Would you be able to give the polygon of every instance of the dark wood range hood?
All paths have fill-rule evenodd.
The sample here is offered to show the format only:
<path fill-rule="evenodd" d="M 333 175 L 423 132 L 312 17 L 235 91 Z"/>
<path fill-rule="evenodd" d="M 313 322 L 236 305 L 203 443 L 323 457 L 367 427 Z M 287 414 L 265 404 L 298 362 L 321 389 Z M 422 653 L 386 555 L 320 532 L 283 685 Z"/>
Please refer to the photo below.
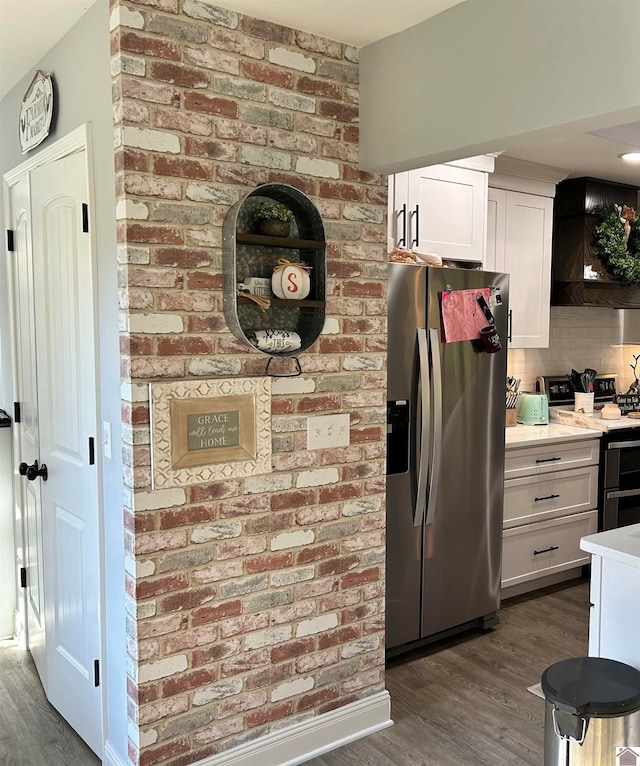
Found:
<path fill-rule="evenodd" d="M 590 178 L 567 179 L 558 184 L 554 205 L 554 221 L 552 261 L 552 286 L 551 305 L 562 305 L 625 308 L 640 308 L 640 285 L 630 285 L 616 281 L 611 276 L 605 264 L 596 252 L 595 230 L 600 222 L 598 211 L 603 208 L 610 208 L 613 204 L 628 205 L 638 210 L 640 191 L 637 187 Z"/>

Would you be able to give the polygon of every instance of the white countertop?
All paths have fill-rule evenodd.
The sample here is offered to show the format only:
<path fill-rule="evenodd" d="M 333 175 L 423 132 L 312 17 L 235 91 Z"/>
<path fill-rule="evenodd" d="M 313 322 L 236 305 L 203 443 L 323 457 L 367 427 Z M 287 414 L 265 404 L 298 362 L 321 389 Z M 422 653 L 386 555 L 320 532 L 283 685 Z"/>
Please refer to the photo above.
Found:
<path fill-rule="evenodd" d="M 505 428 L 505 446 L 507 450 L 519 447 L 533 446 L 585 439 L 600 438 L 602 435 L 602 431 L 583 427 L 579 427 L 555 423 L 551 423 L 547 425 L 539 425 L 529 426 L 519 424 L 515 426 Z"/>
<path fill-rule="evenodd" d="M 608 419 L 602 419 L 600 411 L 596 410 L 591 416 L 586 416 L 572 410 L 553 407 L 549 407 L 549 417 L 551 422 L 561 423 L 567 425 L 571 423 L 578 427 L 597 429 L 604 432 L 609 432 L 623 429 L 634 428 L 640 428 L 640 419 L 634 418 L 630 418 L 626 415 L 614 420 Z"/>
<path fill-rule="evenodd" d="M 640 569 L 640 524 L 636 524 L 605 531 L 584 537 L 580 540 L 580 548 L 584 551 L 618 561 Z"/>

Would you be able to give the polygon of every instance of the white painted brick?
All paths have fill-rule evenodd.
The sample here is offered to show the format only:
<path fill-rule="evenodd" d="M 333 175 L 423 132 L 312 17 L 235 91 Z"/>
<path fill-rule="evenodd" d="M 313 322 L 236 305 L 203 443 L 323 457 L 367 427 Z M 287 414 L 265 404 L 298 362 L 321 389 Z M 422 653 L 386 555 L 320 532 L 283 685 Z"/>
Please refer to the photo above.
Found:
<path fill-rule="evenodd" d="M 158 740 L 158 733 L 156 729 L 152 729 L 147 731 L 141 731 L 140 736 L 139 743 L 141 748 L 155 744 Z"/>
<path fill-rule="evenodd" d="M 232 205 L 238 200 L 239 194 L 237 190 L 224 187 L 218 184 L 199 183 L 193 182 L 187 184 L 185 195 L 190 200 L 198 202 L 204 202 L 222 205 Z"/>
<path fill-rule="evenodd" d="M 268 646 L 272 646 L 290 640 L 292 636 L 292 626 L 280 626 L 248 634 L 245 638 L 245 650 L 249 651 Z"/>
<path fill-rule="evenodd" d="M 226 521 L 213 524 L 199 525 L 193 529 L 191 536 L 191 543 L 202 543 L 214 540 L 230 539 L 235 538 L 240 536 L 242 532 L 242 523 L 239 521 Z"/>
<path fill-rule="evenodd" d="M 272 431 L 279 433 L 295 431 L 306 431 L 307 425 L 307 417 L 274 417 L 272 421 Z"/>
<path fill-rule="evenodd" d="M 314 542 L 315 538 L 315 533 L 311 530 L 298 530 L 296 531 L 283 533 L 274 537 L 271 541 L 270 549 L 273 551 L 286 549 L 303 546 Z"/>
<path fill-rule="evenodd" d="M 296 172 L 323 178 L 329 178 L 338 179 L 340 176 L 340 166 L 336 162 L 309 157 L 299 157 L 296 162 Z"/>
<path fill-rule="evenodd" d="M 241 678 L 234 678 L 210 685 L 195 691 L 193 697 L 193 705 L 198 706 L 207 704 L 213 701 L 220 700 L 237 694 L 242 691 L 243 683 Z"/>
<path fill-rule="evenodd" d="M 131 10 L 127 7 L 123 5 L 119 5 L 114 8 L 110 15 L 110 31 L 114 31 L 119 26 L 142 30 L 144 27 L 144 17 L 141 12 Z"/>
<path fill-rule="evenodd" d="M 379 646 L 380 642 L 379 636 L 370 636 L 372 637 L 363 638 L 345 645 L 341 648 L 341 659 L 348 659 L 364 653 L 376 650 Z"/>
<path fill-rule="evenodd" d="M 272 573 L 270 579 L 272 586 L 277 587 L 285 586 L 306 581 L 313 580 L 315 576 L 315 571 L 312 565 L 311 566 L 292 568 L 278 572 Z"/>
<path fill-rule="evenodd" d="M 284 48 L 279 47 L 270 49 L 268 56 L 270 62 L 284 67 L 294 69 L 305 72 L 314 73 L 316 70 L 316 64 L 314 59 L 297 52 Z"/>
<path fill-rule="evenodd" d="M 188 667 L 188 663 L 186 655 L 173 656 L 154 662 L 145 664 L 140 666 L 138 676 L 138 683 L 142 684 L 146 682 L 163 678 L 185 671 Z"/>
<path fill-rule="evenodd" d="M 358 221 L 370 223 L 382 223 L 384 218 L 384 210 L 380 207 L 351 204 L 345 204 L 343 208 L 343 217 L 348 220 Z"/>
<path fill-rule="evenodd" d="M 324 631 L 336 628 L 339 623 L 338 615 L 334 613 L 320 616 L 307 620 L 300 621 L 296 627 L 296 637 L 301 637 L 320 633 Z"/>
<path fill-rule="evenodd" d="M 283 170 L 291 170 L 291 157 L 289 153 L 274 150 L 251 146 L 243 146 L 241 150 L 240 159 L 241 163 L 257 166 Z"/>
<path fill-rule="evenodd" d="M 340 479 L 339 471 L 337 467 L 330 467 L 307 471 L 303 471 L 298 474 L 296 478 L 296 488 L 320 486 L 337 483 Z"/>
<path fill-rule="evenodd" d="M 197 376 L 220 375 L 238 375 L 241 371 L 242 365 L 241 360 L 234 358 L 228 358 L 224 359 L 195 359 L 190 362 L 189 367 L 189 374 Z"/>
<path fill-rule="evenodd" d="M 130 314 L 130 331 L 134 333 L 156 334 L 157 333 L 180 333 L 184 331 L 184 322 L 182 317 L 178 315 L 166 314 Z"/>
<path fill-rule="evenodd" d="M 343 364 L 343 369 L 351 371 L 374 370 L 382 370 L 384 366 L 384 361 L 382 357 L 378 356 L 349 355 L 344 357 Z"/>
<path fill-rule="evenodd" d="M 314 679 L 311 677 L 307 678 L 301 678 L 282 683 L 274 688 L 271 693 L 271 702 L 275 702 L 292 697 L 305 692 L 309 691 L 314 688 Z"/>
<path fill-rule="evenodd" d="M 282 90 L 275 88 L 271 88 L 269 92 L 269 101 L 275 105 L 284 108 L 307 113 L 312 114 L 316 113 L 316 102 L 314 98 L 299 95 L 286 90 Z"/>
<path fill-rule="evenodd" d="M 272 393 L 281 395 L 290 394 L 310 393 L 316 391 L 316 384 L 314 378 L 296 377 L 290 378 L 282 377 L 280 378 L 274 378 L 272 385 Z"/>
<path fill-rule="evenodd" d="M 382 505 L 382 497 L 369 497 L 345 502 L 343 506 L 342 513 L 343 516 L 353 516 L 381 511 Z"/>
<path fill-rule="evenodd" d="M 150 264 L 150 248 L 141 246 L 131 246 L 133 245 L 123 243 L 117 246 L 118 259 L 118 263 L 127 264 Z"/>
<path fill-rule="evenodd" d="M 126 126 L 124 129 L 124 141 L 127 146 L 150 150 L 176 154 L 180 153 L 180 142 L 179 137 L 173 134 L 155 130 Z"/>
<path fill-rule="evenodd" d="M 135 561 L 135 577 L 139 579 L 140 578 L 151 576 L 155 573 L 156 566 L 154 560 L 147 560 L 143 561 Z"/>
<path fill-rule="evenodd" d="M 149 388 L 148 384 L 132 384 L 129 382 L 123 382 L 120 389 L 121 399 L 132 403 L 137 402 L 149 402 Z"/>
<path fill-rule="evenodd" d="M 146 73 L 146 63 L 145 59 L 139 57 L 123 54 L 118 55 L 111 58 L 111 72 L 112 76 L 116 76 L 120 74 L 128 74 L 136 76 L 144 77 Z"/>
<path fill-rule="evenodd" d="M 120 199 L 116 205 L 116 219 L 119 220 L 130 219 L 143 220 L 147 220 L 149 216 L 149 212 L 148 207 L 145 203 L 127 199 L 127 200 Z"/>
<path fill-rule="evenodd" d="M 245 478 L 244 487 L 246 494 L 257 494 L 267 492 L 278 492 L 290 489 L 293 484 L 293 479 L 291 475 L 286 473 L 282 474 L 274 474 Z"/>
<path fill-rule="evenodd" d="M 338 319 L 334 317 L 326 318 L 322 331 L 323 334 L 340 334 L 340 325 Z"/>
<path fill-rule="evenodd" d="M 161 509 L 184 505 L 186 502 L 186 494 L 185 489 L 179 488 L 168 489 L 149 491 L 140 491 L 135 493 L 134 499 L 136 512 Z"/>

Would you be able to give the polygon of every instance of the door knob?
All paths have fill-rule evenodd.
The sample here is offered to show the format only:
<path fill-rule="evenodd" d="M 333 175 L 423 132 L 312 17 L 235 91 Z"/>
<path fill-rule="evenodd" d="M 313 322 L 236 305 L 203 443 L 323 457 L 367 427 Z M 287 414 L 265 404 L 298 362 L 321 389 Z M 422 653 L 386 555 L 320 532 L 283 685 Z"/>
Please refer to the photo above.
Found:
<path fill-rule="evenodd" d="M 36 459 L 33 464 L 29 465 L 24 462 L 20 463 L 18 470 L 19 470 L 20 475 L 25 476 L 29 481 L 33 481 L 40 476 L 45 482 L 48 477 L 48 470 L 46 464 L 39 465 L 38 461 Z"/>

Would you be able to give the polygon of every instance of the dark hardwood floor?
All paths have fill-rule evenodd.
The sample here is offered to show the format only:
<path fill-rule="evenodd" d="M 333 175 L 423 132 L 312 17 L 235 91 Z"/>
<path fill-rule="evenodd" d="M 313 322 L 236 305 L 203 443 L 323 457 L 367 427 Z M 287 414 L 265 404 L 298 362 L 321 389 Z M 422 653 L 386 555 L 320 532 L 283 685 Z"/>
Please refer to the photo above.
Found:
<path fill-rule="evenodd" d="M 29 653 L 20 650 L 13 641 L 2 640 L 0 644 L 0 766 L 97 766 L 101 761 L 47 701 Z"/>
<path fill-rule="evenodd" d="M 466 763 L 475 766 L 543 766 L 544 701 L 526 690 L 538 682 L 545 668 L 561 659 L 587 655 L 589 606 L 588 582 L 574 582 L 569 586 L 557 586 L 540 591 L 536 596 L 522 596 L 503 603 L 498 628 L 458 639 L 390 661 L 386 676 L 386 686 L 390 693 L 394 726 L 307 762 L 307 766 L 459 766 Z"/>
<path fill-rule="evenodd" d="M 391 695 L 394 726 L 307 762 L 309 766 L 476 766 L 542 766 L 544 702 L 526 689 L 539 682 L 543 670 L 555 661 L 587 654 L 589 602 L 587 581 L 574 582 L 567 586 L 556 586 L 528 596 L 518 597 L 503 604 L 498 627 L 485 633 L 475 633 L 389 661 L 385 683 Z M 29 654 L 21 652 L 10 642 L 0 642 L 0 766 L 96 766 L 100 761 L 46 701 Z"/>

